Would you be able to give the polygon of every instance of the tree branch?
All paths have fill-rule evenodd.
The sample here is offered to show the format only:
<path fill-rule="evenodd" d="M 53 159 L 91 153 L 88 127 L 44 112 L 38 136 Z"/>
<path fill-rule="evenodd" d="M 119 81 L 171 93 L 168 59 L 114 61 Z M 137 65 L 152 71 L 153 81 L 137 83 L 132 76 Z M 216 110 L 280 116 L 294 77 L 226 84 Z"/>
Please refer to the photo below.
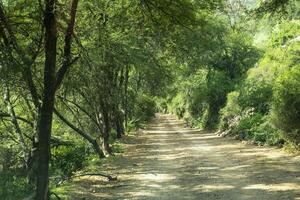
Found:
<path fill-rule="evenodd" d="M 54 112 L 58 118 L 72 129 L 80 135 L 87 140 L 92 143 L 94 142 L 94 139 L 86 133 L 78 128 L 74 125 L 67 119 L 66 119 L 55 107 Z"/>
<path fill-rule="evenodd" d="M 65 36 L 65 40 L 64 53 L 63 63 L 61 67 L 58 71 L 56 75 L 56 84 L 55 89 L 57 90 L 61 84 L 64 77 L 68 69 L 77 59 L 73 59 L 75 60 L 71 61 L 71 51 L 72 39 L 72 35 L 74 30 L 76 15 L 78 3 L 79 0 L 73 0 L 72 3 L 70 17 L 71 15 L 70 21 L 68 24 Z"/>
<path fill-rule="evenodd" d="M 16 119 L 20 120 L 26 123 L 32 127 L 33 127 L 33 123 L 30 121 L 22 117 L 18 116 L 16 116 Z M 0 111 L 0 118 L 8 118 L 11 116 L 9 114 L 4 112 Z"/>

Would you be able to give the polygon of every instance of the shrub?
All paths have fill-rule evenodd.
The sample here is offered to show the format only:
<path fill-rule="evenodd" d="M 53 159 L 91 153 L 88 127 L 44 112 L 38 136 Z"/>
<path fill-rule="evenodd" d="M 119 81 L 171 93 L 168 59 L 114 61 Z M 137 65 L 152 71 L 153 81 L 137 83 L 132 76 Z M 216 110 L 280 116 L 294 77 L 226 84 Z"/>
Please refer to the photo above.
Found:
<path fill-rule="evenodd" d="M 9 200 L 22 199 L 27 196 L 29 196 L 32 192 L 34 188 L 34 186 L 28 184 L 27 177 L 23 175 L 21 175 L 25 173 L 24 172 L 21 174 L 21 171 L 10 171 L 8 172 L 1 172 L 0 175 L 0 195 L 1 199 L 5 200 Z"/>
<path fill-rule="evenodd" d="M 264 116 L 258 113 L 253 113 L 252 110 L 248 110 L 243 116 L 240 120 L 236 127 L 233 128 L 232 133 L 238 137 L 240 139 L 247 139 L 249 140 L 254 138 L 255 136 L 256 129 L 262 122 L 262 117 Z M 259 137 L 258 135 L 257 137 Z"/>
<path fill-rule="evenodd" d="M 275 127 L 271 121 L 269 116 L 267 116 L 262 119 L 262 123 L 255 129 L 254 138 L 255 141 L 259 141 L 260 142 L 265 143 L 271 146 L 277 146 L 282 147 L 285 142 L 281 131 Z"/>
<path fill-rule="evenodd" d="M 172 100 L 168 105 L 168 110 L 172 112 L 172 113 L 176 115 L 180 118 L 183 118 L 186 111 L 186 102 L 185 95 L 183 93 L 179 92 Z"/>
<path fill-rule="evenodd" d="M 156 101 L 157 105 L 157 111 L 165 114 L 168 112 L 168 105 L 167 100 L 160 98 L 159 97 Z"/>
<path fill-rule="evenodd" d="M 235 91 L 233 91 L 227 95 L 227 101 L 226 106 L 219 112 L 221 113 L 220 120 L 219 129 L 221 130 L 225 130 L 229 128 L 230 126 L 230 124 L 235 117 L 241 114 L 241 109 L 239 105 L 238 96 L 239 98 L 239 92 Z"/>
<path fill-rule="evenodd" d="M 256 68 L 253 68 L 248 71 L 248 75 L 246 79 L 240 88 L 239 103 L 242 108 L 242 109 L 251 108 L 255 108 L 256 111 L 264 114 L 268 113 L 269 109 L 269 105 L 272 97 L 272 89 L 274 81 L 276 74 L 276 66 L 274 69 L 274 66 L 269 64 L 270 65 L 263 65 Z"/>
<path fill-rule="evenodd" d="M 300 65 L 296 65 L 277 79 L 274 89 L 274 95 L 273 108 L 275 123 L 278 128 L 284 131 L 286 136 L 291 140 L 298 144 L 300 143 Z"/>
<path fill-rule="evenodd" d="M 138 122 L 144 122 L 148 121 L 154 117 L 155 116 L 156 108 L 156 104 L 153 98 L 150 97 L 146 95 L 139 95 L 136 101 L 136 103 L 134 107 L 134 117 L 136 118 Z"/>
<path fill-rule="evenodd" d="M 198 69 L 197 71 L 188 77 L 182 77 L 179 81 L 178 79 L 179 85 L 179 90 L 175 96 L 173 96 L 168 106 L 168 110 L 175 114 L 180 118 L 184 118 L 190 126 L 198 126 L 199 119 L 203 116 L 207 107 L 207 76 L 208 70 L 204 69 Z"/>
<path fill-rule="evenodd" d="M 293 142 L 299 145 L 300 141 L 300 73 L 299 56 L 300 44 L 297 39 L 299 35 L 299 23 L 295 22 L 283 23 L 273 34 L 268 47 L 263 57 L 259 62 L 257 66 L 248 70 L 246 77 L 236 92 L 228 93 L 226 106 L 221 111 L 221 122 L 219 126 L 222 135 L 233 134 L 242 139 L 249 139 L 261 144 L 265 143 L 271 145 L 281 146 L 285 143 Z M 289 141 L 285 140 L 289 137 Z"/>
<path fill-rule="evenodd" d="M 52 173 L 64 176 L 70 177 L 73 173 L 74 172 L 82 168 L 84 163 L 87 158 L 89 154 L 89 151 L 87 151 L 85 146 L 84 143 L 77 143 L 71 146 L 59 146 L 51 149 L 52 156 L 51 163 L 51 169 Z"/>
<path fill-rule="evenodd" d="M 212 129 L 216 127 L 219 121 L 219 113 L 221 108 L 226 104 L 226 100 L 227 94 L 232 88 L 232 84 L 231 81 L 228 76 L 224 72 L 220 71 L 212 71 L 208 76 L 208 82 L 207 82 L 209 94 L 208 92 L 207 102 L 208 106 L 207 114 L 204 118 L 203 121 L 204 119 L 205 128 Z"/>

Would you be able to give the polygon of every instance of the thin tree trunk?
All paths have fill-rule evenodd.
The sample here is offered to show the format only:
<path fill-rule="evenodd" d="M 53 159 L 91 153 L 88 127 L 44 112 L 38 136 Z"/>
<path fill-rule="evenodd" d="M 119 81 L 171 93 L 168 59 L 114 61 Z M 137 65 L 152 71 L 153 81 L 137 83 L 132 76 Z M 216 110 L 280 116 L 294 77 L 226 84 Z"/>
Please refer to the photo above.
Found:
<path fill-rule="evenodd" d="M 129 68 L 126 64 L 125 71 L 125 76 L 124 91 L 124 97 L 125 95 L 124 102 L 124 117 L 125 125 L 125 129 L 127 132 L 128 122 L 128 89 L 129 73 Z"/>
<path fill-rule="evenodd" d="M 105 156 L 98 143 L 96 139 L 94 139 L 86 133 L 73 125 L 70 121 L 69 121 L 60 113 L 55 109 L 54 111 L 56 115 L 57 116 L 67 125 L 76 132 L 90 143 L 93 147 L 95 152 L 96 152 L 100 159 L 105 157 Z"/>
<path fill-rule="evenodd" d="M 117 138 L 120 139 L 122 138 L 123 133 L 122 128 L 118 119 L 116 119 L 115 122 L 116 126 Z"/>
<path fill-rule="evenodd" d="M 102 107 L 103 126 L 103 130 L 102 137 L 103 141 L 102 142 L 102 149 L 106 157 L 110 155 L 111 152 L 109 144 L 109 140 L 110 128 L 109 114 L 106 106 L 102 103 L 101 107 Z"/>
<path fill-rule="evenodd" d="M 14 128 L 19 140 L 20 145 L 23 152 L 23 159 L 24 165 L 27 169 L 27 157 L 28 151 L 27 153 L 27 148 L 24 137 L 21 130 L 19 123 L 18 123 L 16 115 L 12 104 L 10 100 L 10 92 L 9 88 L 7 84 L 5 84 L 4 87 L 4 101 L 7 107 L 8 113 L 10 115 L 12 124 L 14 125 Z"/>
<path fill-rule="evenodd" d="M 117 111 L 115 115 L 115 124 L 116 128 L 117 136 L 118 139 L 123 138 L 121 137 L 125 134 L 124 133 L 123 119 L 121 111 Z"/>

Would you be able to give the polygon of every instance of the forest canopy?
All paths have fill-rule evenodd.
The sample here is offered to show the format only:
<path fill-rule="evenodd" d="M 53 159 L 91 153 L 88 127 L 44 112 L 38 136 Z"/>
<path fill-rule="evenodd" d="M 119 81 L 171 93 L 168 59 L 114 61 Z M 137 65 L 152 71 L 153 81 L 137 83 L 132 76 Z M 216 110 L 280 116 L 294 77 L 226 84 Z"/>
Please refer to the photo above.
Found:
<path fill-rule="evenodd" d="M 295 0 L 272 0 L 268 1 L 246 0 L 203 0 L 199 1 L 187 0 L 123 0 L 119 1 L 93 0 L 84 1 L 76 0 L 59 1 L 55 0 L 34 1 L 30 0 L 0 0 L 0 177 L 0 197 L 4 199 L 20 199 L 31 195 L 40 200 L 54 197 L 52 191 L 56 186 L 57 180 L 64 180 L 94 160 L 111 156 L 119 150 L 117 141 L 126 134 L 143 127 L 158 112 L 172 113 L 185 120 L 189 126 L 217 131 L 222 135 L 232 135 L 240 139 L 252 140 L 256 143 L 280 146 L 289 146 L 299 150 L 300 140 L 300 17 L 300 3 Z"/>

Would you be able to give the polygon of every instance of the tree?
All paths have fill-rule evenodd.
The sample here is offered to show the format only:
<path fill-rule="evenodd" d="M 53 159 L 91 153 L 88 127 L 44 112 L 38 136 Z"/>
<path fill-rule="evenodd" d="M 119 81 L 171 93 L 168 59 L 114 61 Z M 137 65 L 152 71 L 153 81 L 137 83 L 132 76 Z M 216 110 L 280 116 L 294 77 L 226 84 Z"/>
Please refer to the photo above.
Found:
<path fill-rule="evenodd" d="M 55 96 L 57 90 L 62 82 L 65 75 L 72 62 L 71 53 L 72 36 L 74 28 L 77 9 L 78 4 L 78 0 L 73 0 L 70 13 L 70 20 L 68 24 L 65 36 L 65 41 L 63 60 L 64 58 L 61 68 L 56 72 L 57 43 L 57 22 L 55 8 L 56 10 L 55 0 L 45 0 L 45 14 L 44 18 L 45 34 L 45 54 L 44 77 L 44 83 L 42 103 L 39 122 L 38 125 L 38 167 L 37 190 L 36 199 L 42 200 L 43 199 L 48 199 L 49 171 L 50 149 L 50 143 L 52 124 L 52 119 L 54 110 Z"/>

